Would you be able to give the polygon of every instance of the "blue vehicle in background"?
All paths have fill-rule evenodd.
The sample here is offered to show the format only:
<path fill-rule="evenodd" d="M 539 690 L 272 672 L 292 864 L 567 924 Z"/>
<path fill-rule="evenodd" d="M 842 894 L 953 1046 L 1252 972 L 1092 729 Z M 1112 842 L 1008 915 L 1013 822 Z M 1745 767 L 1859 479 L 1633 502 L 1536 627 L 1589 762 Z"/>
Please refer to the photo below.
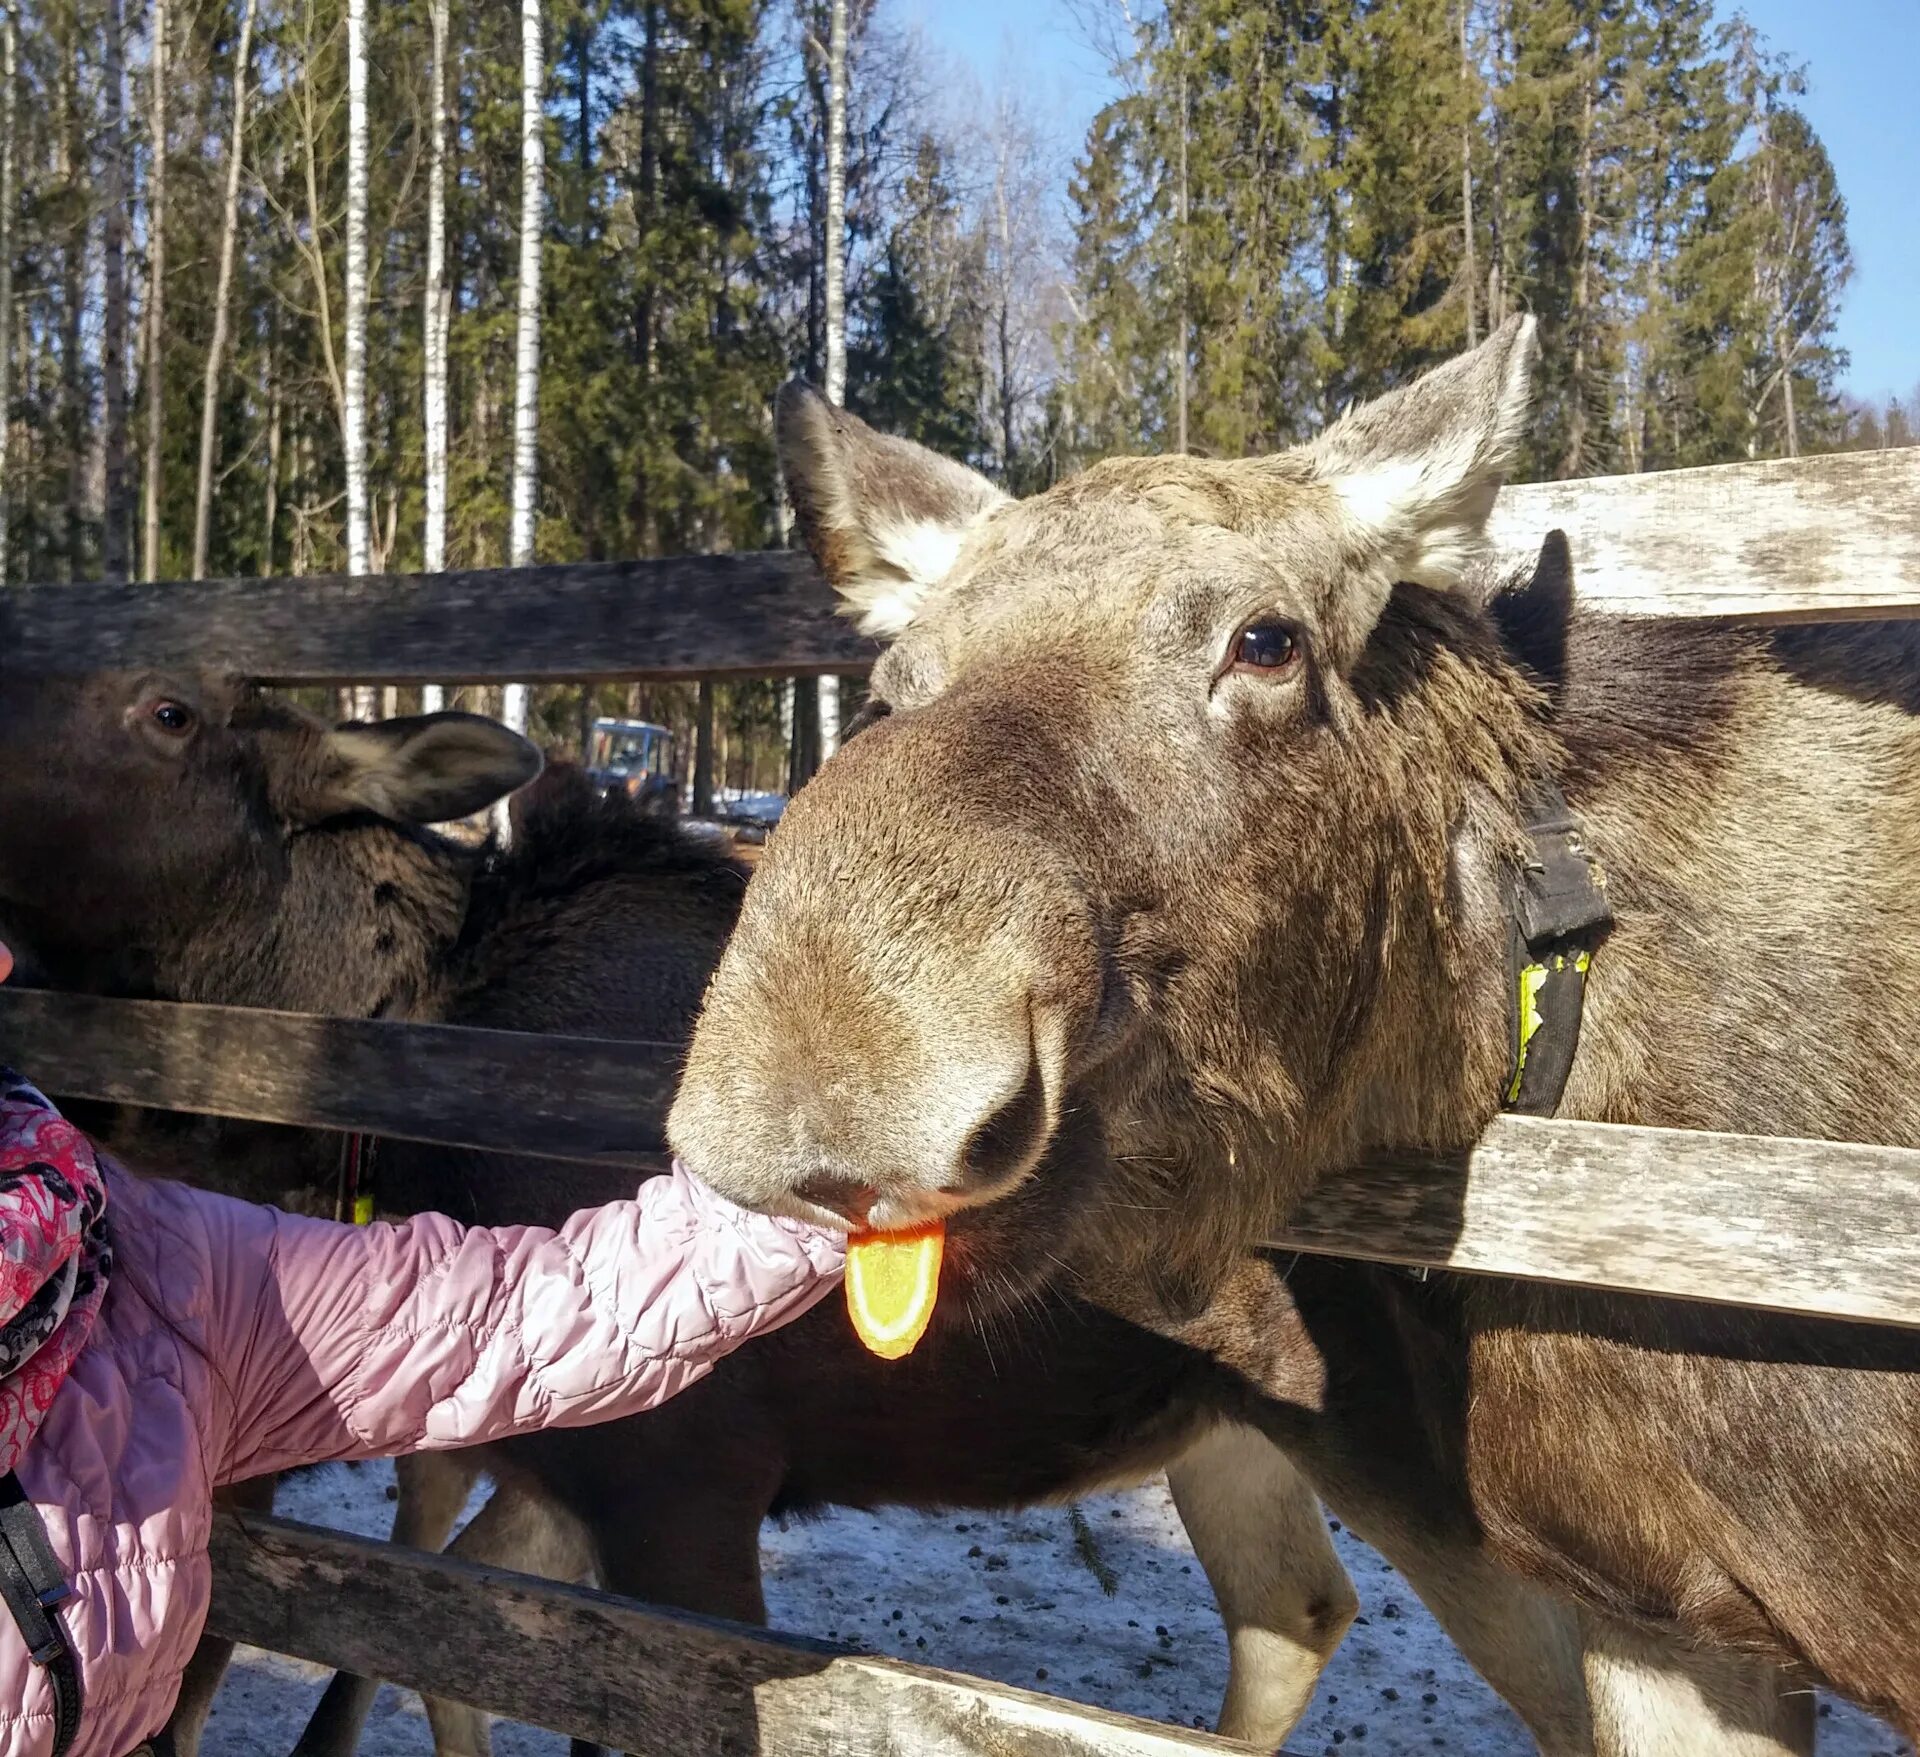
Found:
<path fill-rule="evenodd" d="M 638 720 L 598 718 L 592 724 L 586 768 L 589 778 L 605 792 L 622 791 L 653 814 L 670 817 L 679 815 L 680 788 L 672 772 L 673 733 L 665 727 Z"/>

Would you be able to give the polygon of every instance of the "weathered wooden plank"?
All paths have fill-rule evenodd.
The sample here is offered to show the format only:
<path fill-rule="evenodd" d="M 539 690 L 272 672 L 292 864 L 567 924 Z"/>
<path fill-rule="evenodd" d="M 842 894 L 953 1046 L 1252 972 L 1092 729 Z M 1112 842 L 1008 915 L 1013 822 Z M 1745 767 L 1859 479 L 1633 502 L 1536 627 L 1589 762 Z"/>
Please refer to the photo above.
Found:
<path fill-rule="evenodd" d="M 1581 602 L 1624 614 L 1719 617 L 1763 623 L 1920 616 L 1920 447 L 1509 487 L 1497 501 L 1492 530 L 1497 546 L 1515 554 L 1535 552 L 1546 531 L 1561 527 L 1570 539 Z"/>
<path fill-rule="evenodd" d="M 449 1026 L 322 1018 L 261 1010 L 117 1000 L 8 988 L 0 991 L 0 1059 L 18 1067 L 55 1095 L 522 1152 L 641 1169 L 664 1148 L 663 1123 L 683 1054 L 681 1045 L 535 1035 Z"/>
<path fill-rule="evenodd" d="M 1419 1167 L 1380 1165 L 1325 1180 L 1274 1243 L 1330 1255 L 1534 1279 L 1907 1326 L 1920 1325 L 1920 1150 L 1502 1116 L 1468 1155 Z"/>
<path fill-rule="evenodd" d="M 290 683 L 464 681 L 864 672 L 877 648 L 835 612 L 833 595 L 802 553 L 781 551 L 423 575 L 226 580 L 159 585 L 91 584 L 27 587 L 0 595 L 0 672 L 138 669 L 214 664 L 267 681 Z"/>
<path fill-rule="evenodd" d="M 1368 1167 L 1325 1182 L 1276 1243 L 1329 1254 L 1565 1282 L 1906 1325 L 1920 1323 L 1920 1150 L 1502 1117 L 1468 1156 Z M 678 1046 L 128 1001 L 0 989 L 0 1053 L 58 1095 L 506 1150 L 647 1171 L 655 1168 L 681 1053 Z"/>
<path fill-rule="evenodd" d="M 766 552 L 446 574 L 28 587 L 0 595 L 0 676 L 10 667 L 43 672 L 217 664 L 276 683 L 551 680 L 865 671 L 877 649 L 834 612 L 832 593 L 797 552 Z M 1494 510 L 1495 543 L 1517 555 L 1531 552 L 1549 528 L 1568 530 L 1585 603 L 1625 613 L 1724 617 L 1757 623 L 1920 615 L 1920 447 L 1508 488 Z"/>
<path fill-rule="evenodd" d="M 268 1518 L 221 1513 L 213 1534 L 215 1592 L 208 1628 L 228 1638 L 471 1704 L 484 1710 L 649 1757 L 1199 1757 L 1252 1749 L 1211 1735 L 1146 1723 L 1002 1685 L 634 1603 L 616 1597 Z"/>

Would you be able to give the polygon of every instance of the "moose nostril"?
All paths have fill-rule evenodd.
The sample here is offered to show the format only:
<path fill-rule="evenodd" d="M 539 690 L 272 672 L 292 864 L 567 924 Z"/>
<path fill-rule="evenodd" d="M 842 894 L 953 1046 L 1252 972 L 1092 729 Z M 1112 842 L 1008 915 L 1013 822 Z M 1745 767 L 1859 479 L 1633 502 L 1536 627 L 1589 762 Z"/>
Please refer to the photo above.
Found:
<path fill-rule="evenodd" d="M 1048 1131 L 1045 1088 L 1038 1057 L 1029 1055 L 1027 1075 L 1015 1094 L 975 1128 L 962 1151 L 960 1165 L 964 1189 L 990 1188 L 1009 1181 L 1028 1169 L 1044 1144 Z"/>
<path fill-rule="evenodd" d="M 821 1173 L 794 1186 L 795 1193 L 803 1199 L 839 1215 L 856 1228 L 865 1227 L 872 1208 L 878 1199 L 878 1192 L 872 1185 Z"/>

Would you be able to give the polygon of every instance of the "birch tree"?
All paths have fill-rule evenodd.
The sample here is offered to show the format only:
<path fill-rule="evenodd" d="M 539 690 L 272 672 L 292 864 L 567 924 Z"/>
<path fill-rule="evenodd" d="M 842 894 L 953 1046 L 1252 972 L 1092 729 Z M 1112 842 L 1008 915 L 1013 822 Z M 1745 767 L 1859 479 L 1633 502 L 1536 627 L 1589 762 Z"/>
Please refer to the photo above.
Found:
<path fill-rule="evenodd" d="M 829 401 L 837 406 L 844 403 L 846 391 L 846 316 L 845 305 L 847 97 L 847 0 L 830 0 L 829 19 L 827 105 L 825 137 L 824 390 Z M 835 754 L 840 728 L 840 678 L 830 674 L 820 677 L 814 691 L 795 690 L 802 711 L 810 705 L 817 724 L 817 751 L 822 760 Z M 805 781 L 807 764 L 801 762 L 798 780 Z M 812 705 L 805 702 L 808 692 L 815 696 Z"/>
<path fill-rule="evenodd" d="M 1467 348 L 1472 349 L 1478 344 L 1475 233 L 1473 201 L 1473 138 L 1478 106 L 1471 103 L 1463 117 L 1461 133 L 1462 281 L 1466 312 Z M 1461 0 L 1459 12 L 1460 77 L 1464 88 L 1472 94 L 1477 78 L 1477 68 L 1472 55 L 1469 35 L 1471 0 Z"/>
<path fill-rule="evenodd" d="M 146 425 L 143 488 L 142 578 L 152 582 L 159 577 L 161 475 L 165 412 L 165 295 L 168 156 L 169 0 L 153 0 L 150 26 L 148 107 L 149 161 L 147 230 L 148 252 L 146 323 Z"/>
<path fill-rule="evenodd" d="M 15 0 L 0 0 L 0 588 L 7 583 L 10 509 L 8 493 L 14 323 L 12 269 L 15 240 L 15 149 L 17 62 L 17 17 Z"/>
<path fill-rule="evenodd" d="M 544 227 L 544 70 L 540 0 L 522 0 L 521 224 L 516 345 L 516 382 L 509 566 L 526 567 L 533 564 L 535 543 L 542 247 Z M 528 699 L 525 684 L 509 683 L 503 691 L 502 720 L 517 732 L 526 730 Z M 496 810 L 503 835 L 507 824 L 504 800 Z"/>
<path fill-rule="evenodd" d="M 226 170 L 223 213 L 212 330 L 204 373 L 195 504 L 195 525 L 191 573 L 195 579 L 207 577 L 212 478 L 219 385 L 226 350 L 238 220 L 238 198 L 244 145 L 248 67 L 257 0 L 245 0 L 232 81 L 232 122 Z"/>
<path fill-rule="evenodd" d="M 366 0 L 348 0 L 347 15 L 349 104 L 344 339 L 343 445 L 345 472 L 348 573 L 360 577 L 369 571 L 370 532 L 367 475 L 366 410 L 368 283 L 368 140 Z M 375 707 L 372 689 L 364 686 L 354 691 L 353 714 L 357 719 L 373 719 Z"/>
<path fill-rule="evenodd" d="M 446 283 L 446 90 L 450 41 L 448 0 L 429 0 L 433 60 L 431 68 L 427 262 L 424 312 L 425 568 L 430 573 L 444 570 L 448 482 L 447 352 L 450 327 L 451 292 Z M 442 685 L 424 685 L 421 700 L 422 713 L 439 712 L 445 702 Z"/>
<path fill-rule="evenodd" d="M 125 111 L 125 0 L 107 0 L 102 74 L 104 118 L 103 165 L 104 220 L 102 365 L 104 388 L 102 567 L 105 578 L 124 581 L 130 573 L 131 510 L 128 489 L 127 342 L 128 332 L 127 240 L 128 222 L 128 146 Z"/>
<path fill-rule="evenodd" d="M 826 257 L 824 267 L 825 330 L 824 339 L 824 389 L 829 402 L 843 405 L 846 391 L 846 324 L 845 299 L 846 235 L 847 68 L 847 0 L 830 0 L 829 19 L 827 108 L 825 144 L 826 178 L 825 207 Z"/>
<path fill-rule="evenodd" d="M 59 438 L 65 454 L 65 535 L 61 577 L 70 582 L 81 578 L 87 565 L 88 421 L 91 412 L 82 331 L 88 273 L 92 202 L 88 179 L 87 131 L 80 88 L 83 68 L 77 10 L 69 8 L 58 22 L 54 172 L 66 213 L 65 237 L 60 253 Z"/>

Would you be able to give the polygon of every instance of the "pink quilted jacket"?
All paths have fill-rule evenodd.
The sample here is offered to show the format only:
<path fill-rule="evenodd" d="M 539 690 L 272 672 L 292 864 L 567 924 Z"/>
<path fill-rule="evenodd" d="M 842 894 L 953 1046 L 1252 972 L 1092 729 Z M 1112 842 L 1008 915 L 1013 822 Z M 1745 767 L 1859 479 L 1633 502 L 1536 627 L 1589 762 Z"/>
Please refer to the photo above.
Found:
<path fill-rule="evenodd" d="M 117 1263 L 93 1333 L 18 1469 L 78 1592 L 62 1614 L 81 1662 L 86 1706 L 73 1757 L 122 1757 L 165 1724 L 209 1607 L 210 1494 L 217 1485 L 293 1466 L 479 1443 L 545 1427 L 591 1423 L 655 1407 L 704 1374 L 732 1348 L 801 1314 L 835 1284 L 844 1244 L 840 1237 L 745 1213 L 680 1172 L 644 1184 L 637 1199 L 577 1215 L 561 1230 L 467 1230 L 440 1216 L 359 1228 L 300 1218 L 172 1184 L 137 1180 L 109 1166 L 109 1212 Z M 52 1744 L 52 1699 L 10 1618 L 0 1609 L 0 1757 L 43 1757 Z"/>

